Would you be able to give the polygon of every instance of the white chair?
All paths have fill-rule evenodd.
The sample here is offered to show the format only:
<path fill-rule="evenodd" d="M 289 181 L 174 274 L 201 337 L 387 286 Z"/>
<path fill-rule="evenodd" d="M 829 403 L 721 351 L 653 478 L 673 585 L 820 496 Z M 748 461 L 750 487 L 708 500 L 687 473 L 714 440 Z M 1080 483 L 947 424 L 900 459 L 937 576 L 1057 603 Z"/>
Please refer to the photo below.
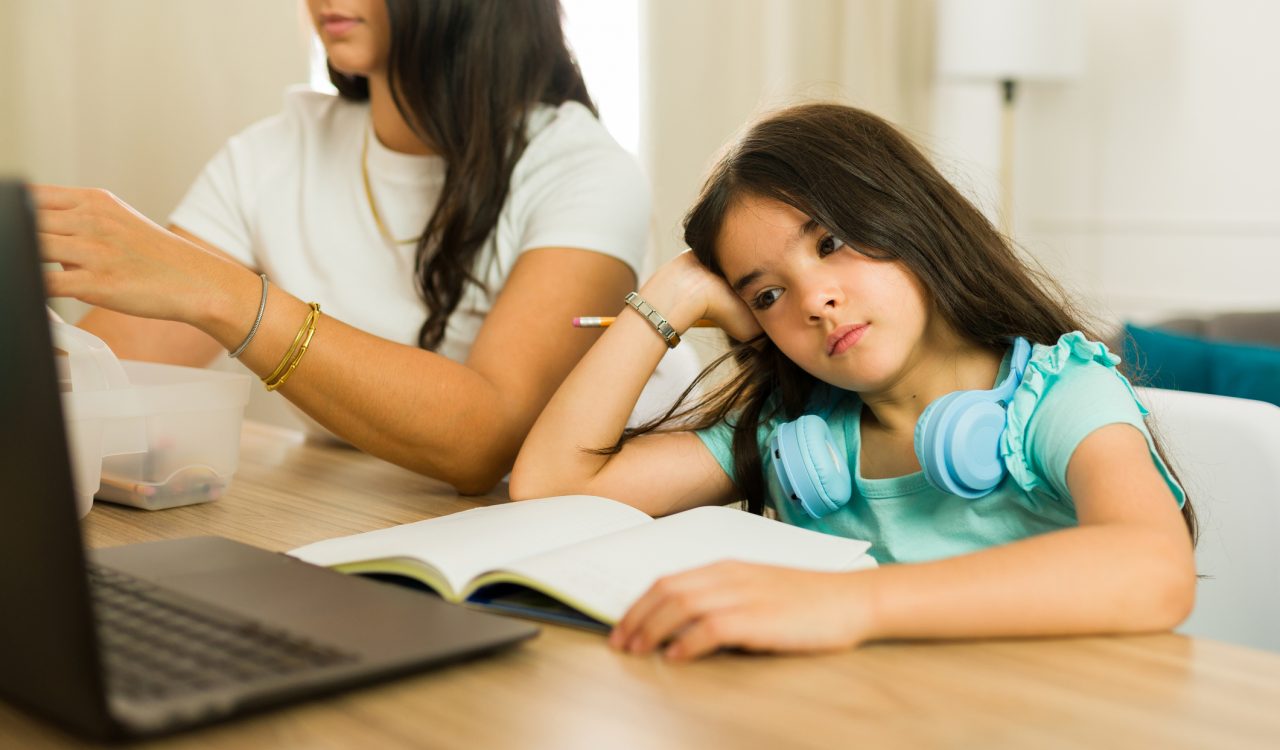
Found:
<path fill-rule="evenodd" d="M 1199 580 L 1195 608 L 1178 632 L 1280 652 L 1280 407 L 1263 402 L 1176 391 L 1139 388 L 1139 396 L 1151 411 L 1151 422 L 1197 511 L 1201 535 L 1196 553 L 1198 572 L 1206 577 Z"/>

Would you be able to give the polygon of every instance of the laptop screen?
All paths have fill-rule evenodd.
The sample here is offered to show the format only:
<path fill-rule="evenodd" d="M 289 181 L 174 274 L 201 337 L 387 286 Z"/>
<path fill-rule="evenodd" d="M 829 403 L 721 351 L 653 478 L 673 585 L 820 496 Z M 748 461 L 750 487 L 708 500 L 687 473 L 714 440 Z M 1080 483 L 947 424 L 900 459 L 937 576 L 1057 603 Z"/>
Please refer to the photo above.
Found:
<path fill-rule="evenodd" d="M 0 695 L 79 726 L 105 724 L 108 720 L 85 573 L 85 559 L 75 507 L 70 466 L 46 312 L 42 270 L 30 197 L 20 182 L 0 181 L 0 481 L 0 598 L 4 611 L 0 622 Z"/>

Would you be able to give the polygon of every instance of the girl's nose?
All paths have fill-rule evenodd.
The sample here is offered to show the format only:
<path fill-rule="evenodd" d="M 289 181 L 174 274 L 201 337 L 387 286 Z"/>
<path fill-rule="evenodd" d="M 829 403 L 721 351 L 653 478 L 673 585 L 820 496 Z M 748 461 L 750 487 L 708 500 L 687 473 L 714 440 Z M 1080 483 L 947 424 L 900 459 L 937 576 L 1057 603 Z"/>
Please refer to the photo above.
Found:
<path fill-rule="evenodd" d="M 836 311 L 843 302 L 843 295 L 838 285 L 831 278 L 821 277 L 814 280 L 814 282 L 804 295 L 805 312 L 811 322 L 819 322 Z"/>

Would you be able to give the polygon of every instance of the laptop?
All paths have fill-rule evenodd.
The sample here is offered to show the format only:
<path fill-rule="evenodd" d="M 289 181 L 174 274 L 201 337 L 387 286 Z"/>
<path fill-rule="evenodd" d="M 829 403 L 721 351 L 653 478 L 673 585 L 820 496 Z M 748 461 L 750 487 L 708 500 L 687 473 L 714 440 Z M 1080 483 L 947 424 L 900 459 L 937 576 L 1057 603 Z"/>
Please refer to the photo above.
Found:
<path fill-rule="evenodd" d="M 526 623 L 459 607 L 411 589 L 338 573 L 282 555 L 218 537 L 185 538 L 86 551 L 76 515 L 71 472 L 52 351 L 32 208 L 22 184 L 0 181 L 0 475 L 4 486 L 0 505 L 0 696 L 83 736 L 106 739 L 166 733 L 301 698 L 476 656 L 532 638 L 538 629 Z"/>

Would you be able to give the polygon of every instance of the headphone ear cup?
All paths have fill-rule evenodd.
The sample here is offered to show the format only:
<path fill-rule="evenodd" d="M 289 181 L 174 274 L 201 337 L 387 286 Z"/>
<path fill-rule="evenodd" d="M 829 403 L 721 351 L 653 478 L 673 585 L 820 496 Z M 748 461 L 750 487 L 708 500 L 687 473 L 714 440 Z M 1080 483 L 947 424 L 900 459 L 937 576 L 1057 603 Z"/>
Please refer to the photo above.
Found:
<path fill-rule="evenodd" d="M 941 469 L 946 463 L 944 452 L 946 443 L 937 438 L 939 420 L 939 415 L 945 415 L 947 405 L 952 402 L 959 396 L 961 392 L 954 392 L 945 395 L 929 404 L 918 420 L 913 435 L 913 446 L 919 463 L 927 481 L 936 488 L 946 491 L 950 491 L 946 481 L 945 474 Z"/>
<path fill-rule="evenodd" d="M 928 481 L 939 489 L 970 499 L 988 494 L 1003 478 L 1005 468 L 999 454 L 999 439 L 1005 425 L 1005 411 L 983 391 L 959 391 L 943 397 L 927 407 L 917 424 L 914 439 L 916 453 Z"/>
<path fill-rule="evenodd" d="M 775 469 L 782 489 L 812 517 L 820 518 L 847 504 L 852 494 L 852 483 L 846 460 L 837 449 L 829 428 L 823 419 L 815 415 L 806 415 L 795 421 L 782 424 L 778 427 L 770 444 Z"/>

